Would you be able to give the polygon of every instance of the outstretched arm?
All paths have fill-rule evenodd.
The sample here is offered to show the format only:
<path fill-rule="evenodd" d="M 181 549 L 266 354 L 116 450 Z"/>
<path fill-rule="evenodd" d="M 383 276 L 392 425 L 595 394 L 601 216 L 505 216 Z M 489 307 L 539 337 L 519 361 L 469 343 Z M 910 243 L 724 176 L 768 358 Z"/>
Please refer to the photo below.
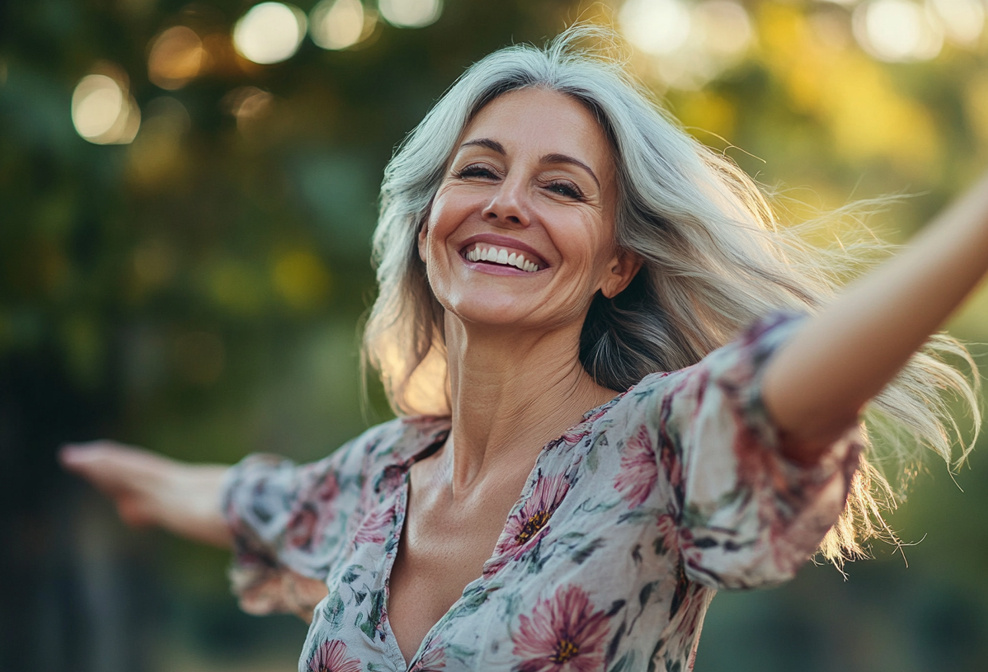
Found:
<path fill-rule="evenodd" d="M 68 469 L 82 476 L 114 501 L 123 520 L 134 526 L 159 525 L 181 536 L 223 547 L 231 546 L 231 536 L 221 512 L 220 490 L 227 467 L 218 465 L 192 465 L 179 462 L 142 450 L 108 441 L 65 446 L 60 455 L 61 462 Z"/>
<path fill-rule="evenodd" d="M 827 445 L 856 423 L 860 409 L 886 385 L 919 347 L 940 327 L 988 271 L 988 177 L 984 178 L 918 235 L 904 252 L 849 287 L 835 302 L 810 321 L 793 338 L 767 365 L 761 391 L 766 407 L 780 429 L 795 440 L 786 443 L 789 458 L 811 463 Z"/>

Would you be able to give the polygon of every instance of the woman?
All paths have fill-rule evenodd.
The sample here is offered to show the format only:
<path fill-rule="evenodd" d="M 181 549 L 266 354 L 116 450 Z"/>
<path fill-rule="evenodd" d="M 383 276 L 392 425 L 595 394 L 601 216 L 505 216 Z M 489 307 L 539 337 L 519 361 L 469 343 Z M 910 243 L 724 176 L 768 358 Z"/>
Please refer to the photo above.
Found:
<path fill-rule="evenodd" d="M 968 383 L 933 355 L 964 350 L 941 335 L 923 344 L 988 270 L 988 185 L 982 184 L 941 217 L 912 248 L 834 300 L 825 269 L 774 227 L 766 205 L 748 179 L 665 120 L 614 64 L 583 55 L 573 45 L 576 29 L 544 49 L 512 46 L 470 67 L 397 152 L 386 172 L 375 249 L 381 291 L 366 329 L 365 355 L 380 370 L 399 419 L 371 429 L 321 462 L 300 467 L 268 456 L 253 457 L 233 468 L 181 465 L 140 451 L 107 444 L 65 450 L 63 461 L 114 497 L 124 519 L 236 548 L 235 588 L 250 611 L 293 610 L 312 619 L 299 670 L 622 670 L 691 668 L 704 612 L 716 589 L 765 585 L 785 580 L 819 547 L 833 560 L 859 551 L 859 540 L 882 530 L 872 491 L 886 483 L 863 459 L 859 417 L 868 401 L 950 461 L 937 390 L 952 388 L 975 406 Z"/>

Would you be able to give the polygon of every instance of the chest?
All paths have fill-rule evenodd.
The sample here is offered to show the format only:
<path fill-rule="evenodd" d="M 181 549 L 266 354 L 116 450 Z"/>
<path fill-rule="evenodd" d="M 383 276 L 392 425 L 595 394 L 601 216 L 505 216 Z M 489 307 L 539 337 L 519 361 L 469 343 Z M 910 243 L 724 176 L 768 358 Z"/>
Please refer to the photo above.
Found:
<path fill-rule="evenodd" d="M 680 593 L 675 571 L 676 560 L 661 543 L 651 508 L 634 516 L 618 484 L 620 456 L 598 463 L 592 455 L 543 452 L 525 483 L 512 485 L 514 492 L 471 507 L 420 497 L 413 479 L 392 480 L 353 531 L 353 541 L 327 577 L 331 594 L 317 607 L 299 669 L 348 669 L 339 663 L 372 662 L 380 670 L 508 670 L 550 659 L 584 669 L 608 669 L 617 661 L 626 669 L 644 669 L 659 640 L 672 647 L 659 657 L 686 665 L 680 655 L 691 650 L 696 629 L 682 624 L 696 622 L 707 602 Z"/>
<path fill-rule="evenodd" d="M 409 494 L 405 519 L 397 554 L 390 576 L 388 604 L 389 620 L 400 648 L 406 660 L 410 660 L 431 628 L 461 596 L 468 583 L 481 577 L 485 564 L 491 557 L 504 528 L 506 519 L 525 480 L 508 478 L 500 487 L 473 502 L 457 503 L 444 496 L 413 488 Z"/>

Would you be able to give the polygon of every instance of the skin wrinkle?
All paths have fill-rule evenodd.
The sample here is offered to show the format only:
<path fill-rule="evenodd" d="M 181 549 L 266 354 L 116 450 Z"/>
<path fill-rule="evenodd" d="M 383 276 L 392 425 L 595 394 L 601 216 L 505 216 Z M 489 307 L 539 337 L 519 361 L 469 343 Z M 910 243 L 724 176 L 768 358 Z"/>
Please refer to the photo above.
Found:
<path fill-rule="evenodd" d="M 560 153 L 551 153 L 543 156 L 539 159 L 539 163 L 546 166 L 550 166 L 554 164 L 568 164 L 580 167 L 590 175 L 599 188 L 602 188 L 600 181 L 592 168 L 582 161 L 576 158 Z M 474 146 L 486 147 L 502 155 L 506 155 L 504 148 L 498 141 L 487 138 L 482 138 L 463 142 L 459 147 L 462 148 Z"/>

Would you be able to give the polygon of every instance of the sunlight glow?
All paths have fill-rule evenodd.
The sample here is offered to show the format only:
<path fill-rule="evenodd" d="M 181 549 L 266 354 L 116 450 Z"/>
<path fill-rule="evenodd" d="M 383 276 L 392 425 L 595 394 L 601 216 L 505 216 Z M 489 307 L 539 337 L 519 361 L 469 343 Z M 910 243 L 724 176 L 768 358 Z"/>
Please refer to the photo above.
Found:
<path fill-rule="evenodd" d="M 294 6 L 277 2 L 263 2 L 250 9 L 235 25 L 233 34 L 234 46 L 243 57 L 255 63 L 265 65 L 285 61 L 296 53 L 306 32 L 307 19 L 304 13 Z"/>
<path fill-rule="evenodd" d="M 379 9 L 382 16 L 387 22 L 397 27 L 412 28 L 424 27 L 433 23 L 438 19 L 442 11 L 442 0 L 379 0 Z"/>

